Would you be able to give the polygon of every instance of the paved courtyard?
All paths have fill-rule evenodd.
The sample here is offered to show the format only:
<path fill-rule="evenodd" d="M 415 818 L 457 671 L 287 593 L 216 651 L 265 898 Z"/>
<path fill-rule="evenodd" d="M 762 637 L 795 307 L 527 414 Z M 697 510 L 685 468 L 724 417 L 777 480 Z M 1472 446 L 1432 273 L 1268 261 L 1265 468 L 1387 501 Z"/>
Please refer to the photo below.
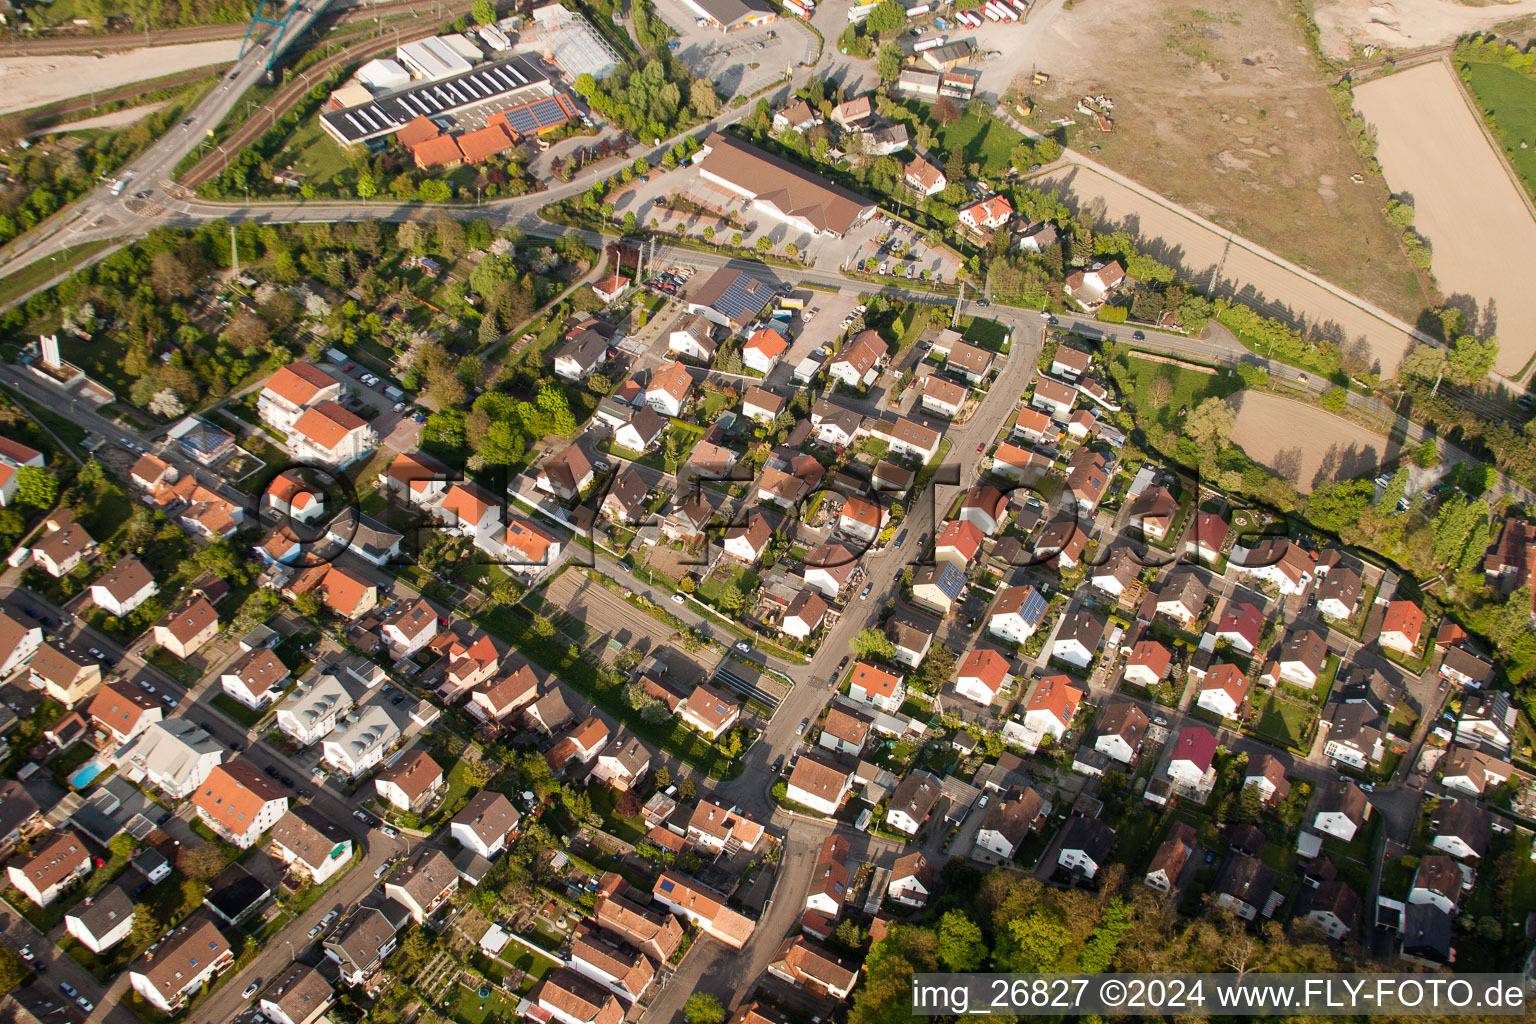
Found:
<path fill-rule="evenodd" d="M 716 90 L 729 101 L 740 96 L 748 96 L 782 78 L 786 70 L 815 60 L 818 42 L 814 34 L 795 18 L 784 18 L 771 25 L 727 33 L 697 23 L 695 14 L 679 0 L 657 0 L 657 13 L 680 36 L 677 54 L 700 77 L 715 82 Z"/>

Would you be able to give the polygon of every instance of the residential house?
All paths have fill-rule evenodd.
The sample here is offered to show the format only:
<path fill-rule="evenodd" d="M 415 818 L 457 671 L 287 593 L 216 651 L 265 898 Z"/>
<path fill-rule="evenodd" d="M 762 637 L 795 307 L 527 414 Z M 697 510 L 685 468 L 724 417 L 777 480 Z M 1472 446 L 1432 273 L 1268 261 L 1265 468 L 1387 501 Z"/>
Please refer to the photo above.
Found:
<path fill-rule="evenodd" d="M 349 913 L 333 933 L 322 941 L 327 958 L 340 966 L 340 980 L 351 986 L 365 986 L 376 976 L 384 960 L 396 947 L 398 934 L 411 919 L 408 909 L 392 899 L 383 899 L 376 905 L 362 904 Z"/>
<path fill-rule="evenodd" d="M 306 410 L 322 403 L 339 401 L 343 393 L 343 385 L 321 368 L 305 362 L 293 362 L 279 369 L 268 380 L 257 398 L 257 412 L 262 421 L 284 434 L 291 431 L 295 423 Z"/>
<path fill-rule="evenodd" d="M 997 800 L 987 809 L 976 835 L 975 844 L 978 849 L 987 851 L 1005 862 L 1011 860 L 1020 849 L 1028 835 L 1043 819 L 1047 809 L 1043 797 L 1032 787 L 1012 789 L 1006 796 Z"/>
<path fill-rule="evenodd" d="M 398 718 L 404 718 L 389 706 L 379 702 L 371 702 L 358 707 L 343 727 L 339 727 L 322 741 L 322 760 L 337 772 L 350 779 L 356 779 L 381 762 L 402 737 L 402 726 Z"/>
<path fill-rule="evenodd" d="M 163 720 L 163 704 L 139 687 L 125 682 L 107 683 L 97 690 L 89 706 L 88 715 L 93 725 L 107 735 L 114 745 L 121 745 L 133 739 L 154 723 Z"/>
<path fill-rule="evenodd" d="M 552 971 L 544 976 L 531 996 L 543 1014 L 559 1024 L 621 1024 L 625 1017 L 623 1005 L 608 988 L 572 969 L 563 967 Z"/>
<path fill-rule="evenodd" d="M 788 404 L 786 399 L 762 387 L 754 385 L 748 389 L 743 399 L 742 414 L 745 418 L 761 424 L 770 425 L 783 413 Z"/>
<path fill-rule="evenodd" d="M 1191 725 L 1183 728 L 1174 742 L 1167 770 L 1168 778 L 1178 785 L 1193 789 L 1199 788 L 1212 766 L 1218 743 L 1215 733 L 1201 726 Z"/>
<path fill-rule="evenodd" d="M 90 873 L 91 858 L 83 840 L 71 830 L 61 830 L 39 839 L 26 853 L 15 856 L 7 866 L 7 875 L 11 885 L 39 907 L 47 907 L 78 879 Z"/>
<path fill-rule="evenodd" d="M 31 659 L 43 643 L 43 632 L 40 624 L 34 621 L 25 621 L 6 611 L 0 609 L 0 678 L 4 678 Z"/>
<path fill-rule="evenodd" d="M 1081 446 L 1068 460 L 1065 484 L 1068 492 L 1084 512 L 1091 513 L 1096 510 L 1107 490 L 1110 478 L 1105 458 L 1102 454 Z"/>
<path fill-rule="evenodd" d="M 1171 662 L 1171 653 L 1163 644 L 1155 640 L 1147 639 L 1136 643 L 1128 656 L 1124 673 L 1125 680 L 1148 688 L 1157 687 L 1167 675 Z"/>
<path fill-rule="evenodd" d="M 1154 542 L 1163 540 L 1171 529 L 1179 508 L 1177 501 L 1167 489 L 1159 485 L 1147 489 L 1128 504 L 1127 512 L 1129 517 L 1128 524 L 1131 528 L 1140 531 L 1143 537 Z"/>
<path fill-rule="evenodd" d="M 1041 625 L 1049 606 L 1048 600 L 1032 584 L 1000 588 L 988 618 L 988 633 L 1021 647 Z"/>
<path fill-rule="evenodd" d="M 288 669 L 271 649 L 257 648 L 241 656 L 222 671 L 220 678 L 221 689 L 229 696 L 250 708 L 258 710 L 280 698 L 290 674 Z"/>
<path fill-rule="evenodd" d="M 1449 790 L 1454 790 L 1476 797 L 1482 797 L 1491 789 L 1509 780 L 1514 774 L 1511 764 L 1496 758 L 1476 748 L 1452 747 L 1438 764 L 1442 784 Z"/>
<path fill-rule="evenodd" d="M 1216 639 L 1230 644 L 1238 653 L 1252 655 L 1262 640 L 1265 618 L 1259 608 L 1251 602 L 1237 601 L 1228 604 L 1217 622 L 1215 633 Z"/>
<path fill-rule="evenodd" d="M 1234 719 L 1248 692 L 1251 683 L 1236 665 L 1221 663 L 1211 668 L 1199 685 L 1197 704 L 1225 719 Z"/>
<path fill-rule="evenodd" d="M 385 895 L 401 904 L 418 925 L 436 913 L 459 887 L 460 877 L 448 857 L 441 851 L 429 846 L 424 846 L 386 877 L 384 884 Z"/>
<path fill-rule="evenodd" d="M 870 737 L 874 719 L 856 710 L 833 702 L 828 709 L 822 723 L 818 745 L 835 753 L 843 753 L 861 757 Z"/>
<path fill-rule="evenodd" d="M 269 853 L 281 860 L 291 872 L 313 885 L 322 885 L 349 863 L 356 852 L 354 842 L 350 835 L 310 804 L 302 804 L 291 809 L 271 827 Z"/>
<path fill-rule="evenodd" d="M 891 661 L 909 668 L 917 668 L 928 654 L 939 624 L 926 618 L 919 622 L 916 616 L 893 617 L 887 623 L 886 634 L 894 646 Z"/>
<path fill-rule="evenodd" d="M 858 566 L 857 557 L 845 546 L 834 541 L 824 543 L 811 550 L 805 557 L 802 573 L 806 585 L 831 600 L 836 600 Z"/>
<path fill-rule="evenodd" d="M 1423 611 L 1412 601 L 1398 600 L 1388 603 L 1378 639 L 1381 646 L 1410 656 L 1419 644 L 1425 619 Z"/>
<path fill-rule="evenodd" d="M 814 753 L 803 753 L 797 760 L 788 778 L 786 796 L 788 800 L 828 816 L 835 814 L 852 788 L 853 773 Z"/>
<path fill-rule="evenodd" d="M 584 768 L 592 764 L 611 739 L 607 724 L 594 716 L 585 720 L 546 753 L 546 759 L 557 774 L 565 770 L 573 760 L 577 762 Z M 541 701 L 530 706 L 530 711 L 539 708 Z"/>
<path fill-rule="evenodd" d="M 1290 783 L 1286 777 L 1284 764 L 1274 755 L 1265 753 L 1250 757 L 1244 781 L 1244 788 L 1255 787 L 1264 803 L 1273 806 L 1284 800 L 1289 795 Z"/>
<path fill-rule="evenodd" d="M 678 709 L 678 715 L 684 723 L 707 736 L 712 740 L 717 738 L 735 725 L 740 719 L 740 706 L 731 698 L 709 686 L 699 684 Z"/>
<path fill-rule="evenodd" d="M 1011 203 L 1002 195 L 994 195 L 983 199 L 977 200 L 961 208 L 959 212 L 959 223 L 975 231 L 984 233 L 1008 226 L 1014 214 Z"/>
<path fill-rule="evenodd" d="M 1359 926 L 1361 913 L 1361 899 L 1346 883 L 1338 879 L 1331 879 L 1318 886 L 1313 893 L 1307 920 L 1334 941 L 1341 941 L 1355 932 Z"/>
<path fill-rule="evenodd" d="M 590 777 L 592 781 L 605 783 L 620 791 L 630 791 L 643 779 L 650 768 L 651 758 L 649 749 L 636 736 L 628 736 L 606 746 L 599 755 Z"/>
<path fill-rule="evenodd" d="M 381 627 L 381 634 L 393 659 L 398 661 L 409 657 L 421 649 L 437 635 L 439 626 L 439 617 L 433 608 L 423 599 L 403 601 L 385 618 Z"/>
<path fill-rule="evenodd" d="M 875 542 L 880 531 L 888 521 L 889 512 L 875 499 L 869 499 L 859 496 L 849 496 L 845 502 L 837 520 L 837 529 L 839 533 L 867 547 Z"/>
<path fill-rule="evenodd" d="M 1490 812 L 1466 798 L 1443 800 L 1431 818 L 1429 834 L 1431 847 L 1463 861 L 1480 861 L 1487 852 L 1491 837 L 1493 819 Z"/>
<path fill-rule="evenodd" d="M 743 520 L 727 528 L 724 535 L 723 549 L 725 553 L 747 564 L 754 564 L 760 559 L 774 532 L 767 519 L 761 512 L 754 508 L 748 510 Z"/>
<path fill-rule="evenodd" d="M 1450 856 L 1435 854 L 1422 857 L 1416 869 L 1407 903 L 1412 904 L 1430 904 L 1449 914 L 1455 914 L 1466 884 L 1461 867 Z"/>
<path fill-rule="evenodd" d="M 1438 671 L 1442 678 L 1464 688 L 1479 689 L 1488 685 L 1493 677 L 1493 665 L 1490 657 L 1464 641 L 1446 647 Z"/>
<path fill-rule="evenodd" d="M 1068 275 L 1064 284 L 1064 291 L 1084 310 L 1093 310 L 1103 303 L 1105 299 L 1125 278 L 1124 269 L 1118 261 L 1096 263 L 1084 270 L 1077 270 Z"/>
<path fill-rule="evenodd" d="M 152 723 L 114 757 L 117 767 L 133 780 L 160 791 L 171 800 L 177 802 L 191 797 L 223 759 L 225 751 L 205 730 L 185 719 L 172 719 Z"/>
<path fill-rule="evenodd" d="M 1219 559 L 1229 531 L 1228 524 L 1215 513 L 1197 512 L 1190 518 L 1184 541 L 1184 552 L 1210 564 L 1215 564 Z"/>
<path fill-rule="evenodd" d="M 633 466 L 626 466 L 614 478 L 605 492 L 600 507 L 601 514 L 614 522 L 629 525 L 638 525 L 648 516 L 649 512 L 646 499 L 649 493 L 649 487 Z"/>
<path fill-rule="evenodd" d="M 1287 539 L 1271 539 L 1256 543 L 1251 547 L 1234 546 L 1229 559 L 1229 568 L 1234 572 L 1271 585 L 1283 596 L 1292 596 L 1302 593 L 1311 584 L 1316 567 L 1315 555 Z"/>
<path fill-rule="evenodd" d="M 151 573 L 138 558 L 127 557 L 120 560 L 107 572 L 90 585 L 90 594 L 93 602 L 109 614 L 121 618 L 126 616 L 159 591 Z"/>
<path fill-rule="evenodd" d="M 629 289 L 631 282 L 629 278 L 613 273 L 591 285 L 593 292 L 605 305 L 614 302 Z"/>
<path fill-rule="evenodd" d="M 662 533 L 670 540 L 687 544 L 693 544 L 705 540 L 708 526 L 718 510 L 720 501 L 713 493 L 696 486 L 688 492 L 686 498 L 680 501 L 674 496 L 673 507 L 661 524 Z"/>
<path fill-rule="evenodd" d="M 775 290 L 769 283 L 756 279 L 741 271 L 726 267 L 715 272 L 689 299 L 687 312 L 700 314 L 712 323 L 734 332 L 741 330 L 754 321 L 774 298 Z M 706 142 L 710 149 L 705 158 L 712 166 L 700 171 L 707 181 L 721 165 L 707 159 L 735 148 L 736 144 L 718 134 L 712 134 Z M 745 189 L 754 192 L 767 183 L 760 181 Z M 744 160 L 734 171 L 740 171 L 746 165 Z"/>
<path fill-rule="evenodd" d="M 958 668 L 955 687 L 956 692 L 984 708 L 990 708 L 1001 692 L 1013 681 L 1008 659 L 996 650 L 978 647 L 972 649 L 963 660 Z"/>
<path fill-rule="evenodd" d="M 755 371 L 767 377 L 778 364 L 780 359 L 789 347 L 788 341 L 776 330 L 767 327 L 756 330 L 742 346 L 741 353 L 741 361 L 744 368 Z"/>
<path fill-rule="evenodd" d="M 86 557 L 94 557 L 99 548 L 83 526 L 71 519 L 55 525 L 52 519 L 45 526 L 47 532 L 32 545 L 32 554 L 34 562 L 51 576 L 58 578 L 70 574 Z"/>
<path fill-rule="evenodd" d="M 863 432 L 863 417 L 856 411 L 833 403 L 825 399 L 818 399 L 812 405 L 810 420 L 815 438 L 822 443 L 838 448 L 845 448 L 853 444 Z"/>
<path fill-rule="evenodd" d="M 1114 830 L 1101 821 L 1075 815 L 1070 817 L 1061 832 L 1057 861 L 1058 868 L 1091 880 L 1106 863 L 1115 838 Z"/>
<path fill-rule="evenodd" d="M 1076 389 L 1055 379 L 1041 376 L 1037 381 L 1030 403 L 1032 407 L 1043 412 L 1056 422 L 1065 423 L 1076 403 L 1077 393 Z"/>
<path fill-rule="evenodd" d="M 875 330 L 865 330 L 843 346 L 842 350 L 827 363 L 827 371 L 830 378 L 853 390 L 865 387 L 876 379 L 886 355 L 886 343 Z"/>
<path fill-rule="evenodd" d="M 946 562 L 918 567 L 914 575 L 912 585 L 912 603 L 919 607 L 947 616 L 962 599 L 966 589 L 966 578 L 960 569 L 952 563 Z"/>
<path fill-rule="evenodd" d="M 658 913 L 627 898 L 627 884 L 616 875 L 605 875 L 599 882 L 596 901 L 593 908 L 593 918 L 600 928 L 617 936 L 660 963 L 666 963 L 681 945 L 684 935 L 681 926 L 675 917 Z"/>
<path fill-rule="evenodd" d="M 887 428 L 888 450 L 896 456 L 907 458 L 926 464 L 936 456 L 943 434 L 903 417 Z"/>
<path fill-rule="evenodd" d="M 508 798 L 500 793 L 489 790 L 483 790 L 470 799 L 463 809 L 450 822 L 450 835 L 465 848 L 490 861 L 504 850 L 515 832 L 521 816 Z"/>
<path fill-rule="evenodd" d="M 128 937 L 134 926 L 135 904 L 120 885 L 108 885 L 70 910 L 65 917 L 65 926 L 68 934 L 99 956 Z"/>
<path fill-rule="evenodd" d="M 923 380 L 921 404 L 924 411 L 952 419 L 959 415 L 970 395 L 969 389 L 936 376 L 929 376 Z"/>
<path fill-rule="evenodd" d="M 1110 704 L 1098 718 L 1095 735 L 1095 749 L 1122 764 L 1129 765 L 1134 763 L 1139 754 L 1150 720 L 1140 707 L 1128 701 L 1119 701 Z"/>
<path fill-rule="evenodd" d="M 625 1001 L 635 1003 L 648 991 L 655 978 L 656 968 L 645 955 L 627 944 L 584 922 L 573 932 L 569 964 L 571 969 L 589 979 L 605 986 Z"/>
<path fill-rule="evenodd" d="M 1277 658 L 1280 678 L 1297 686 L 1310 689 L 1316 685 L 1324 671 L 1328 655 L 1328 649 L 1324 636 L 1315 630 L 1303 628 L 1291 632 L 1284 642 Z"/>
<path fill-rule="evenodd" d="M 1316 797 L 1313 807 L 1314 813 L 1311 825 L 1317 832 L 1348 842 L 1352 841 L 1355 835 L 1368 819 L 1371 813 L 1371 807 L 1366 794 L 1355 784 L 1347 780 L 1338 779 L 1327 782 Z"/>
<path fill-rule="evenodd" d="M 1385 753 L 1387 718 L 1368 702 L 1338 703 L 1330 720 L 1324 750 L 1325 756 L 1361 771 L 1373 764 L 1379 764 Z"/>
<path fill-rule="evenodd" d="M 350 712 L 355 705 L 355 699 L 345 684 L 334 674 L 326 673 L 321 675 L 305 688 L 301 688 L 294 693 L 278 708 L 276 720 L 279 731 L 301 749 L 321 741 L 334 730 L 339 719 Z"/>
<path fill-rule="evenodd" d="M 1411 903 L 1404 910 L 1402 921 L 1401 957 L 1433 967 L 1448 966 L 1455 961 L 1456 951 L 1451 945 L 1452 916 L 1429 904 Z"/>
<path fill-rule="evenodd" d="M 282 971 L 262 992 L 258 998 L 258 1005 L 266 1018 L 275 1024 L 316 1024 L 335 1000 L 333 987 L 317 969 L 301 962 L 294 962 Z"/>
<path fill-rule="evenodd" d="M 922 157 L 917 155 L 906 167 L 904 174 L 904 181 L 906 186 L 925 198 L 943 191 L 948 186 L 948 179 L 942 170 Z"/>
<path fill-rule="evenodd" d="M 686 368 L 680 362 L 672 361 L 665 364 L 654 373 L 644 393 L 644 402 L 659 415 L 673 418 L 680 416 L 693 386 L 693 379 Z"/>
<path fill-rule="evenodd" d="M 1008 515 L 1008 499 L 1001 490 L 989 484 L 979 483 L 970 488 L 960 506 L 957 519 L 971 524 L 986 536 L 994 536 L 1005 525 Z"/>
<path fill-rule="evenodd" d="M 288 811 L 288 798 L 285 792 L 250 761 L 242 757 L 214 766 L 192 796 L 192 803 L 203 822 L 224 841 L 241 849 L 250 849 Z"/>
<path fill-rule="evenodd" d="M 684 874 L 674 871 L 666 871 L 658 878 L 653 887 L 652 898 L 673 913 L 689 920 L 705 933 L 736 949 L 742 949 L 754 930 L 754 922 L 726 906 L 726 897 Z"/>
<path fill-rule="evenodd" d="M 546 461 L 540 469 L 534 485 L 537 489 L 566 501 L 576 500 L 594 481 L 596 472 L 592 457 L 579 441 L 567 447 Z"/>
<path fill-rule="evenodd" d="M 1075 379 L 1088 372 L 1092 365 L 1093 360 L 1092 353 L 1061 344 L 1053 355 L 1050 371 L 1053 376 Z"/>
<path fill-rule="evenodd" d="M 132 987 L 150 1006 L 164 1014 L 178 1013 L 187 1001 L 235 963 L 236 957 L 230 943 L 208 915 L 195 913 L 159 939 L 157 943 L 133 962 L 129 969 L 129 980 Z"/>
<path fill-rule="evenodd" d="M 218 615 L 212 603 L 199 591 L 195 591 L 175 605 L 153 628 L 153 642 L 181 660 L 188 658 L 216 635 L 219 627 Z"/>
<path fill-rule="evenodd" d="M 1156 614 L 1165 615 L 1187 630 L 1200 618 L 1204 611 L 1209 592 L 1202 580 L 1192 572 L 1175 572 L 1164 583 L 1156 596 Z"/>
<path fill-rule="evenodd" d="M 1255 921 L 1261 916 L 1267 916 L 1278 879 L 1274 870 L 1257 857 L 1229 856 L 1217 878 L 1213 891 L 1214 902 L 1247 921 Z"/>
<path fill-rule="evenodd" d="M 897 786 L 888 803 L 885 822 L 893 829 L 909 836 L 915 836 L 923 826 L 942 792 L 939 780 L 923 771 L 913 771 L 904 777 Z"/>
<path fill-rule="evenodd" d="M 1353 616 L 1358 609 L 1363 587 L 1363 581 L 1359 572 L 1348 566 L 1340 565 L 1332 568 L 1317 588 L 1317 608 L 1320 613 L 1331 618 L 1345 620 Z"/>
<path fill-rule="evenodd" d="M 1078 611 L 1063 616 L 1052 645 L 1051 656 L 1079 668 L 1086 669 L 1094 660 L 1102 643 L 1106 630 L 1106 620 L 1090 612 Z"/>
<path fill-rule="evenodd" d="M 940 562 L 952 565 L 963 573 L 980 551 L 984 535 L 976 525 L 967 520 L 959 519 L 946 523 L 935 539 L 935 558 Z"/>
<path fill-rule="evenodd" d="M 893 866 L 886 893 L 890 899 L 905 906 L 920 908 L 926 906 L 936 890 L 933 872 L 928 860 L 921 851 L 912 851 L 898 857 Z"/>
<path fill-rule="evenodd" d="M 101 684 L 103 676 L 100 663 L 86 653 L 49 641 L 39 647 L 28 664 L 30 684 L 69 709 L 95 692 Z"/>
<path fill-rule="evenodd" d="M 1069 729 L 1086 692 L 1073 684 L 1069 676 L 1057 674 L 1041 678 L 1028 699 L 1003 726 L 1003 738 L 1032 751 L 1036 750 L 1048 735 L 1054 741 L 1059 741 Z"/>
<path fill-rule="evenodd" d="M 763 826 L 734 808 L 728 808 L 701 797 L 690 815 L 685 828 L 685 839 L 699 849 L 714 853 L 744 849 L 750 852 L 755 850 L 765 833 Z"/>
<path fill-rule="evenodd" d="M 399 501 L 418 506 L 431 506 L 441 500 L 445 494 L 452 474 L 447 467 L 418 452 L 400 453 L 379 480 L 385 489 Z"/>
<path fill-rule="evenodd" d="M 571 381 L 583 381 L 613 356 L 615 347 L 622 339 L 614 324 L 594 318 L 572 322 L 564 334 L 565 340 L 556 352 L 553 362 L 553 368 L 556 375 Z"/>
<path fill-rule="evenodd" d="M 1049 415 L 1031 405 L 1025 405 L 1018 413 L 1012 431 L 1013 435 L 1033 444 L 1049 444 L 1059 440 L 1060 430 Z"/>
<path fill-rule="evenodd" d="M 363 419 L 334 402 L 324 402 L 305 410 L 293 425 L 288 438 L 289 448 L 297 458 L 312 460 L 331 467 L 344 468 L 359 460 L 377 446 L 379 438 L 372 427 Z"/>
<path fill-rule="evenodd" d="M 373 779 L 377 795 L 399 810 L 411 813 L 420 813 L 433 802 L 445 786 L 444 772 L 434 759 L 423 750 L 405 751 L 393 758 Z"/>
<path fill-rule="evenodd" d="M 781 620 L 780 628 L 790 637 L 804 641 L 816 632 L 827 618 L 829 608 L 825 601 L 816 593 L 810 590 L 805 590 L 798 593 L 786 610 Z"/>
<path fill-rule="evenodd" d="M 818 998 L 846 1000 L 860 976 L 857 965 L 847 963 L 835 953 L 806 939 L 803 935 L 786 940 L 781 948 L 780 957 L 769 965 L 768 972 Z"/>
<path fill-rule="evenodd" d="M 677 356 L 691 359 L 707 364 L 712 362 L 717 351 L 717 344 L 713 337 L 713 324 L 701 315 L 692 312 L 681 317 L 668 334 L 668 349 Z"/>
<path fill-rule="evenodd" d="M 906 687 L 902 677 L 860 660 L 856 664 L 850 679 L 849 698 L 892 714 L 898 712 L 906 696 Z"/>
<path fill-rule="evenodd" d="M 1151 861 L 1144 877 L 1144 883 L 1158 892 L 1170 893 L 1196 848 L 1197 840 L 1195 829 L 1187 822 L 1174 820 L 1164 841 L 1160 844 Z"/>

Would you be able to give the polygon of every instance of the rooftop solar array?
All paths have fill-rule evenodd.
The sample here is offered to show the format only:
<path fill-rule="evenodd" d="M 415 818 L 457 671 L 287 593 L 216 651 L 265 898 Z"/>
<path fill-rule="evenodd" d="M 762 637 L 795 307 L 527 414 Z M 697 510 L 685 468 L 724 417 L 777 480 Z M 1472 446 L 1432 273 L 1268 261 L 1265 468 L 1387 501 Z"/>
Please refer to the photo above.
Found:
<path fill-rule="evenodd" d="M 490 63 L 458 76 L 434 82 L 423 82 L 360 105 L 322 114 L 322 124 L 341 144 L 352 144 L 391 134 L 418 116 L 435 118 L 511 95 L 521 90 L 547 85 L 547 78 L 523 57 L 514 57 Z"/>
<path fill-rule="evenodd" d="M 568 120 L 568 115 L 555 97 L 548 97 L 504 112 L 508 125 L 521 136 L 530 135 L 564 123 Z"/>
<path fill-rule="evenodd" d="M 712 306 L 735 323 L 748 323 L 756 317 L 772 298 L 775 293 L 766 285 L 741 272 Z"/>

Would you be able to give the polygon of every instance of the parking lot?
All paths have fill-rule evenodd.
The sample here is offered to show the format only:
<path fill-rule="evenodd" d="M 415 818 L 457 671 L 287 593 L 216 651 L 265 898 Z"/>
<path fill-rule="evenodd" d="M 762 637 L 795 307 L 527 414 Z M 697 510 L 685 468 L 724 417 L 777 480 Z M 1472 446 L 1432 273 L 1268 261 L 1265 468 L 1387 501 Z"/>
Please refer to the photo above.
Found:
<path fill-rule="evenodd" d="M 768 26 L 726 33 L 698 22 L 695 15 L 678 0 L 658 0 L 657 13 L 679 36 L 677 54 L 699 76 L 714 83 L 716 90 L 728 101 L 738 96 L 751 94 L 783 77 L 786 68 L 815 60 L 818 43 L 813 33 L 795 19 L 787 18 Z"/>
<path fill-rule="evenodd" d="M 846 259 L 847 265 L 861 269 L 865 260 L 873 258 L 877 259 L 876 273 L 882 263 L 885 267 L 885 273 L 905 279 L 918 279 L 927 273 L 927 279 L 953 284 L 959 267 L 954 258 L 943 251 L 929 247 L 918 229 L 887 219 L 872 218 L 867 222 L 850 231 L 843 241 L 848 248 Z M 889 250 L 892 244 L 900 247 L 900 255 Z"/>

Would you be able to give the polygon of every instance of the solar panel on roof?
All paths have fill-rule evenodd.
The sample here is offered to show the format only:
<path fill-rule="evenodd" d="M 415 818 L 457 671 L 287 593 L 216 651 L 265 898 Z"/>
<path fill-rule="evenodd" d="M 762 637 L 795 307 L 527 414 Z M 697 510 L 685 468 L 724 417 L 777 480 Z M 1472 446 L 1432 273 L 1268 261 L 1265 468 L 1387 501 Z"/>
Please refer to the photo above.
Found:
<path fill-rule="evenodd" d="M 549 97 L 532 105 L 530 109 L 534 117 L 538 122 L 541 128 L 557 124 L 564 120 L 564 116 L 557 102 Z"/>
<path fill-rule="evenodd" d="M 504 112 L 508 123 L 518 134 L 527 134 L 536 130 L 537 126 L 533 117 L 526 107 L 518 107 Z"/>
<path fill-rule="evenodd" d="M 674 884 L 672 880 L 663 878 L 660 883 L 661 890 L 665 892 L 672 892 L 674 889 Z"/>

